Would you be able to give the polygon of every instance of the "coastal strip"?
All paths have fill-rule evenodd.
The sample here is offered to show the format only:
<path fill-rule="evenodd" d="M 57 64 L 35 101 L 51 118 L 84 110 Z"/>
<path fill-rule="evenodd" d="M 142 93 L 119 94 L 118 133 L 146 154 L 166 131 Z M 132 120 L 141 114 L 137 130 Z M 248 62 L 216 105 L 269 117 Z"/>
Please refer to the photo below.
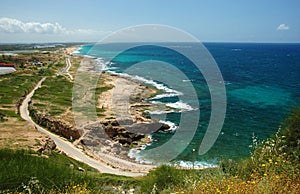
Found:
<path fill-rule="evenodd" d="M 42 85 L 43 81 L 45 81 L 46 77 L 44 77 L 44 78 L 40 80 L 33 90 L 25 97 L 20 107 L 20 114 L 23 119 L 33 124 L 36 128 L 38 130 L 43 133 L 44 133 L 50 137 L 55 143 L 58 147 L 58 148 L 69 156 L 77 160 L 85 163 L 96 169 L 97 169 L 102 173 L 106 173 L 127 176 L 141 176 L 145 175 L 145 174 L 149 168 L 145 171 L 145 167 L 143 172 L 139 172 L 135 171 L 135 172 L 126 171 L 119 169 L 111 167 L 110 163 L 113 158 L 114 162 L 116 160 L 121 167 L 123 163 L 129 165 L 131 165 L 128 161 L 120 159 L 121 158 L 115 158 L 112 156 L 107 157 L 107 159 L 103 157 L 102 156 L 101 160 L 93 158 L 89 156 L 88 156 L 70 142 L 63 138 L 57 135 L 50 132 L 44 128 L 35 123 L 32 119 L 29 114 L 28 107 L 28 105 L 35 91 Z"/>
<path fill-rule="evenodd" d="M 152 165 L 141 164 L 134 159 L 129 157 L 129 153 L 132 148 L 140 149 L 151 142 L 148 134 L 163 130 L 169 130 L 170 127 L 166 124 L 158 122 L 160 120 L 151 119 L 148 115 L 144 115 L 144 110 L 151 109 L 152 104 L 143 100 L 153 97 L 157 92 L 157 90 L 149 87 L 139 81 L 113 74 L 102 72 L 99 76 L 101 85 L 96 87 L 110 88 L 94 97 L 97 99 L 96 108 L 102 110 L 101 115 L 93 122 L 89 121 L 89 117 L 85 117 L 82 112 L 76 112 L 75 115 L 80 115 L 77 122 L 80 128 L 82 135 L 75 143 L 77 147 L 83 150 L 89 155 L 105 162 L 114 168 L 121 169 L 127 171 L 147 172 L 155 166 Z M 87 77 L 92 77 L 100 73 L 95 71 L 97 60 L 90 57 L 85 57 L 81 62 L 82 64 L 78 71 L 85 72 Z M 89 83 L 85 84 L 76 104 L 83 104 L 76 109 L 85 110 L 88 108 L 83 108 L 85 103 L 93 98 L 90 93 L 94 86 L 90 86 Z M 82 78 L 80 85 L 84 82 Z"/>

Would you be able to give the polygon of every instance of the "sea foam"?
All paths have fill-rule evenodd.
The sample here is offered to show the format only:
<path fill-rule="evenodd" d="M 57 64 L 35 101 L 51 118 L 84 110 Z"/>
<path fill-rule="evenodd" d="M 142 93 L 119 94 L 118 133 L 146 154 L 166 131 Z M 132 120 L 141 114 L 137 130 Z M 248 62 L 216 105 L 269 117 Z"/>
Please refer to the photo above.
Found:
<path fill-rule="evenodd" d="M 174 163 L 169 163 L 168 165 L 180 168 L 189 169 L 200 169 L 211 168 L 215 168 L 219 166 L 214 163 L 216 162 L 208 163 L 210 162 L 200 161 L 191 162 L 193 161 L 187 161 L 179 160 L 181 161 L 177 161 Z"/>
<path fill-rule="evenodd" d="M 204 161 L 193 161 L 195 162 L 189 161 L 180 160 L 175 162 L 169 162 L 165 164 L 171 166 L 178 168 L 187 169 L 200 169 L 213 168 L 217 168 L 218 166 L 216 161 L 210 161 L 212 162 Z M 143 149 L 147 148 L 145 147 L 141 150 L 138 150 L 134 148 L 129 150 L 128 156 L 133 159 L 137 162 L 145 164 L 150 164 L 159 165 L 153 161 L 145 159 L 145 158 L 141 153 Z"/>
<path fill-rule="evenodd" d="M 181 110 L 179 112 L 185 111 L 189 111 L 194 110 L 191 106 L 186 103 L 185 103 L 180 100 L 181 101 L 178 101 L 174 103 L 166 103 L 166 106 L 169 107 L 177 109 Z"/>

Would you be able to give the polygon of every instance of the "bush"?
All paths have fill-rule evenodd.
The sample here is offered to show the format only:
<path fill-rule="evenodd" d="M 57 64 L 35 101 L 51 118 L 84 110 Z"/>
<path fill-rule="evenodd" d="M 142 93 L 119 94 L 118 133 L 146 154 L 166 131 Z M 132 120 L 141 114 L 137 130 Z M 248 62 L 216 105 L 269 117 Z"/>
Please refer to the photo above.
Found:
<path fill-rule="evenodd" d="M 143 180 L 142 187 L 142 191 L 147 193 L 151 192 L 156 193 L 157 191 L 161 191 L 166 189 L 170 189 L 176 186 L 182 185 L 184 182 L 182 171 L 179 170 L 173 167 L 165 165 L 163 165 L 150 172 Z"/>
<path fill-rule="evenodd" d="M 300 161 L 300 107 L 296 109 L 286 118 L 286 119 L 283 124 L 284 129 L 283 130 L 279 132 L 279 134 L 282 138 L 283 139 L 281 144 L 282 150 L 282 152 L 286 153 L 290 160 L 291 160 L 295 163 L 299 163 Z"/>

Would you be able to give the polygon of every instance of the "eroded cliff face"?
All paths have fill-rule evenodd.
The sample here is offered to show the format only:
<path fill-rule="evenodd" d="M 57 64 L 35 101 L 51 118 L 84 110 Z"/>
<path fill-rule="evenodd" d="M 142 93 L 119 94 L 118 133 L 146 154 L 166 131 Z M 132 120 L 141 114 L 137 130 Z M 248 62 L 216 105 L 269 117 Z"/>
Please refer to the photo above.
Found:
<path fill-rule="evenodd" d="M 66 138 L 75 140 L 80 138 L 83 133 L 83 130 L 87 131 L 84 137 L 81 138 L 81 144 L 89 146 L 96 146 L 101 140 L 106 139 L 110 140 L 114 142 L 119 143 L 123 146 L 127 147 L 136 145 L 149 134 L 159 131 L 166 131 L 170 128 L 168 125 L 157 122 L 141 123 L 137 123 L 130 119 L 116 119 L 106 120 L 95 123 L 91 125 L 87 125 L 82 129 L 77 129 L 74 125 L 59 118 L 54 118 L 37 111 L 32 111 L 31 107 L 30 115 L 35 122 L 40 125 L 44 127 L 48 130 L 58 135 L 60 135 Z"/>
<path fill-rule="evenodd" d="M 80 138 L 81 136 L 81 130 L 77 129 L 72 125 L 63 121 L 62 119 L 54 118 L 52 118 L 41 113 L 33 111 L 30 111 L 30 115 L 35 122 L 41 126 L 46 128 L 48 130 L 58 135 L 60 135 L 68 139 L 73 139 L 75 140 Z"/>

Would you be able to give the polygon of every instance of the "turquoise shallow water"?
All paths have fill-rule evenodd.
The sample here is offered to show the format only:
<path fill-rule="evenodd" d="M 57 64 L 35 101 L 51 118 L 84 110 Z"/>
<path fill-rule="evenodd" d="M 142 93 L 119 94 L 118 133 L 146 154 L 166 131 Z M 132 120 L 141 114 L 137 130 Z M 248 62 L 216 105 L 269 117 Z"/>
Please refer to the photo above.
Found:
<path fill-rule="evenodd" d="M 163 61 L 171 64 L 185 74 L 187 79 L 180 80 L 170 72 L 157 71 L 164 79 L 176 84 L 176 90 L 183 93 L 184 98 L 184 102 L 175 104 L 179 101 L 178 96 L 161 98 L 153 101 L 161 103 L 176 103 L 172 105 L 180 106 L 187 105 L 193 108 L 199 102 L 201 111 L 198 128 L 192 140 L 185 150 L 174 161 L 198 161 L 203 164 L 207 163 L 211 164 L 215 163 L 222 158 L 239 158 L 248 155 L 250 151 L 249 146 L 251 143 L 253 134 L 262 140 L 270 136 L 276 132 L 280 123 L 293 107 L 299 105 L 300 99 L 300 44 L 253 44 L 231 43 L 206 43 L 205 45 L 216 61 L 219 67 L 225 82 L 227 95 L 227 112 L 223 128 L 214 146 L 204 155 L 198 155 L 193 152 L 193 148 L 197 151 L 202 140 L 208 124 L 211 109 L 210 102 L 210 93 L 204 78 L 190 61 L 179 55 L 169 50 L 152 46 L 144 46 L 128 50 L 118 55 L 111 64 L 107 64 L 112 71 L 120 73 L 127 72 L 135 64 L 140 62 L 152 60 Z M 81 47 L 80 54 L 103 58 L 104 62 L 109 60 L 112 55 L 117 52 L 119 48 L 118 44 L 111 45 L 89 45 Z M 152 134 L 153 143 L 145 149 L 147 150 L 160 146 L 169 141 L 173 134 L 161 133 Z M 147 68 L 136 67 L 133 73 L 154 81 L 161 83 L 152 76 L 147 74 L 147 71 L 156 67 L 149 62 Z M 178 126 L 182 113 L 171 112 L 165 115 L 164 120 L 172 122 Z M 184 89 L 186 83 L 191 83 L 195 89 L 198 97 L 195 101 Z M 172 46 L 186 46 L 193 47 L 192 43 L 172 43 Z M 159 118 L 163 116 L 154 114 L 153 117 Z M 166 87 L 171 87 L 171 84 L 165 84 Z M 141 152 L 139 157 L 145 157 Z M 176 150 L 176 144 L 172 147 Z"/>

